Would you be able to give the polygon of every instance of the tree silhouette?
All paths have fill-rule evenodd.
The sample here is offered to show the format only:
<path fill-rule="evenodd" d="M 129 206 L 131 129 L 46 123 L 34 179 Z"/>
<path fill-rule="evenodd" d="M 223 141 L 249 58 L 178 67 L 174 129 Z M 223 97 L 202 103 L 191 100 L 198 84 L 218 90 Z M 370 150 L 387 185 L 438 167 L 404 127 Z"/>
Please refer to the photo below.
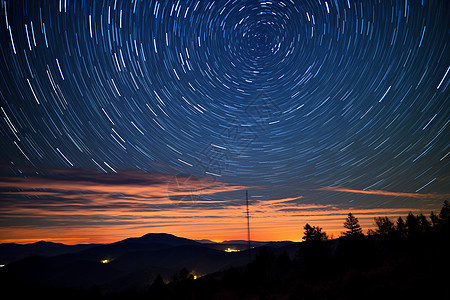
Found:
<path fill-rule="evenodd" d="M 391 236 L 394 234 L 395 230 L 394 223 L 387 217 L 375 217 L 375 221 L 378 228 L 376 231 L 376 233 L 382 236 Z"/>
<path fill-rule="evenodd" d="M 348 230 L 342 234 L 347 237 L 359 237 L 363 235 L 361 226 L 359 224 L 359 220 L 350 212 L 348 215 L 344 224 L 344 227 Z"/>
<path fill-rule="evenodd" d="M 323 271 L 328 261 L 326 249 L 321 241 L 329 239 L 325 232 L 322 232 L 322 228 L 318 226 L 312 226 L 307 223 L 304 227 L 305 228 L 303 239 L 306 243 L 300 243 L 296 256 L 301 261 L 306 273 L 312 277 L 316 277 L 320 275 Z"/>
<path fill-rule="evenodd" d="M 450 205 L 448 201 L 446 200 L 445 200 L 441 209 L 439 216 L 440 219 L 445 220 L 449 220 L 450 218 Z"/>
<path fill-rule="evenodd" d="M 193 280 L 194 278 L 193 274 L 191 274 L 185 267 L 180 270 L 180 271 L 175 274 L 174 275 L 172 279 L 173 282 L 183 282 L 189 280 Z"/>
<path fill-rule="evenodd" d="M 450 205 L 448 201 L 446 200 L 445 200 L 442 208 L 439 214 L 439 225 L 442 230 L 446 230 L 446 231 L 450 230 Z"/>
<path fill-rule="evenodd" d="M 439 219 L 438 215 L 437 215 L 432 211 L 431 210 L 430 217 L 431 223 L 433 231 L 436 231 L 438 229 L 439 223 Z"/>
<path fill-rule="evenodd" d="M 404 221 L 401 216 L 399 216 L 396 222 L 396 233 L 399 238 L 404 238 L 406 235 L 406 226 Z"/>
<path fill-rule="evenodd" d="M 417 219 L 419 224 L 419 228 L 420 232 L 425 233 L 430 231 L 431 229 L 431 225 L 430 223 L 425 216 L 421 213 L 421 214 L 417 216 Z"/>
<path fill-rule="evenodd" d="M 159 292 L 164 289 L 166 285 L 161 275 L 159 274 L 158 274 L 153 281 L 150 288 L 152 292 Z"/>
<path fill-rule="evenodd" d="M 420 230 L 420 225 L 417 217 L 415 216 L 410 212 L 407 216 L 406 219 L 406 223 L 407 233 L 408 237 L 416 237 Z"/>
<path fill-rule="evenodd" d="M 318 226 L 311 226 L 307 223 L 304 227 L 305 231 L 304 230 L 304 235 L 302 238 L 303 240 L 307 242 L 310 241 L 317 241 L 326 240 L 328 239 L 328 235 L 327 237 L 326 232 L 322 232 L 322 228 Z"/>
<path fill-rule="evenodd" d="M 152 284 L 152 287 L 159 288 L 161 288 L 165 286 L 165 283 L 161 275 L 159 273 L 155 278 Z"/>
<path fill-rule="evenodd" d="M 153 281 L 153 282 L 150 287 L 149 290 L 150 299 L 168 299 L 168 287 L 160 274 L 158 274 Z"/>

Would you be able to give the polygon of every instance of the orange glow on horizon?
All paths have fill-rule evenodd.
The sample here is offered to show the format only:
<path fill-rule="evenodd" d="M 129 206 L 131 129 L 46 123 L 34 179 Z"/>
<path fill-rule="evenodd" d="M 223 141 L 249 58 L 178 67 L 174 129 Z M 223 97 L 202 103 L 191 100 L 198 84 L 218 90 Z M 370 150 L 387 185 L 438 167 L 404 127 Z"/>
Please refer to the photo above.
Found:
<path fill-rule="evenodd" d="M 124 172 L 126 176 L 141 180 L 136 183 L 112 183 L 97 181 L 52 179 L 43 177 L 23 178 L 0 182 L 0 186 L 16 189 L 7 193 L 20 197 L 27 196 L 23 201 L 10 201 L 0 208 L 0 214 L 8 215 L 25 220 L 24 224 L 0 228 L 0 242 L 30 243 L 42 240 L 67 244 L 109 243 L 132 237 L 138 237 L 151 232 L 163 232 L 186 238 L 198 240 L 207 239 L 220 242 L 226 240 L 245 240 L 247 236 L 247 227 L 245 201 L 238 202 L 234 199 L 213 200 L 198 196 L 243 190 L 251 187 L 233 185 L 201 178 L 180 177 L 182 184 L 169 188 L 173 176 L 160 174 L 132 173 Z M 251 199 L 250 213 L 251 239 L 257 241 L 280 241 L 284 240 L 301 241 L 305 223 L 322 227 L 330 237 L 338 238 L 344 230 L 343 223 L 350 210 L 337 205 L 301 204 L 298 200 L 304 196 L 279 199 Z M 364 230 L 374 227 L 374 217 L 381 216 L 397 217 L 406 216 L 408 212 L 419 213 L 420 209 L 408 208 L 354 208 L 350 211 L 358 218 Z M 365 191 L 334 187 L 325 187 L 318 190 L 328 191 L 410 197 L 425 199 L 425 194 L 398 193 L 383 191 Z M 40 199 L 35 206 L 33 199 Z M 192 193 L 191 197 L 183 197 Z"/>
<path fill-rule="evenodd" d="M 207 214 L 215 214 L 213 218 L 207 216 L 199 210 L 193 209 L 189 212 L 174 213 L 170 221 L 162 218 L 169 213 L 157 213 L 162 217 L 153 220 L 154 225 L 150 224 L 145 225 L 146 219 L 139 219 L 143 215 L 135 215 L 137 223 L 141 220 L 144 225 L 140 226 L 122 224 L 114 226 L 90 226 L 86 227 L 78 226 L 62 229 L 58 227 L 50 228 L 27 228 L 17 229 L 12 232 L 4 229 L 0 229 L 0 242 L 30 243 L 42 240 L 67 244 L 100 243 L 109 243 L 132 237 L 138 237 L 151 232 L 163 232 L 186 238 L 198 240 L 207 239 L 219 242 L 226 240 L 245 240 L 247 236 L 245 214 L 245 206 L 241 206 L 230 209 L 213 211 L 209 210 Z M 254 211 L 265 205 L 261 204 L 251 208 L 250 213 L 251 239 L 258 241 L 280 241 L 284 240 L 301 241 L 304 226 L 307 222 L 312 225 L 322 227 L 330 237 L 338 238 L 344 230 L 343 225 L 349 210 L 335 209 L 326 209 L 319 211 L 306 211 L 300 215 L 291 215 L 266 208 L 264 212 L 257 213 Z M 360 210 L 351 210 L 355 216 L 359 218 L 360 223 L 364 230 L 374 227 L 373 217 L 385 215 L 395 218 L 406 215 L 411 210 L 375 209 Z M 196 222 L 189 222 L 193 217 Z M 414 213 L 419 213 L 419 210 L 413 210 Z"/>

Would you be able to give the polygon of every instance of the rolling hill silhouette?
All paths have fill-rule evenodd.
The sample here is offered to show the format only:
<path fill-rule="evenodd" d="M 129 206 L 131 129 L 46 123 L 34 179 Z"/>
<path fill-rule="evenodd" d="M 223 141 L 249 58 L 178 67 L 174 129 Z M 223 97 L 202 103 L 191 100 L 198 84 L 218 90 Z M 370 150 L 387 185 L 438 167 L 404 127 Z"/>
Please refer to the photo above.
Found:
<path fill-rule="evenodd" d="M 46 286 L 77 288 L 91 288 L 95 286 L 101 287 L 103 291 L 116 292 L 127 290 L 143 290 L 159 274 L 168 279 L 183 268 L 191 270 L 199 276 L 235 267 L 243 266 L 256 256 L 258 249 L 228 253 L 223 250 L 228 248 L 239 249 L 246 249 L 246 241 L 233 241 L 222 243 L 204 243 L 163 233 L 150 233 L 141 237 L 135 238 L 129 238 L 109 244 L 97 245 L 78 245 L 72 246 L 43 242 L 27 245 L 4 244 L 0 246 L 0 259 L 6 258 L 11 260 L 14 249 L 26 249 L 16 256 L 18 260 L 8 263 L 0 271 L 19 282 L 38 284 Z M 293 255 L 297 246 L 293 242 L 271 243 L 254 242 L 255 246 L 272 245 L 276 248 L 287 250 Z"/>
<path fill-rule="evenodd" d="M 57 243 L 42 241 L 37 242 L 29 244 L 21 245 L 23 244 L 8 243 L 0 244 L 0 264 L 8 264 L 15 261 L 31 256 L 53 256 L 76 252 L 81 251 L 98 245 L 96 244 L 88 244 L 70 245 L 66 245 L 61 243 Z"/>

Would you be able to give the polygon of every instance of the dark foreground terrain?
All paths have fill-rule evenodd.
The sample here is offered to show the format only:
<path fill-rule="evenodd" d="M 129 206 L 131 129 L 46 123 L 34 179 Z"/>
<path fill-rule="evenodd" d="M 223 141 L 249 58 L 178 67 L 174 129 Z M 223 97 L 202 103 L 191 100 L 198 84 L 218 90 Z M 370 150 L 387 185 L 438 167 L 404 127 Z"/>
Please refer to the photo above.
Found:
<path fill-rule="evenodd" d="M 305 226 L 305 241 L 300 243 L 286 242 L 254 243 L 254 248 L 245 251 L 247 244 L 239 241 L 223 243 L 202 243 L 166 234 L 149 234 L 139 238 L 132 238 L 106 245 L 87 245 L 69 246 L 60 244 L 42 243 L 28 245 L 0 244 L 0 278 L 0 290 L 3 299 L 239 299 L 450 299 L 450 207 L 447 200 L 439 216 L 431 214 L 430 221 L 422 215 L 416 216 L 409 214 L 404 222 L 400 217 L 394 225 L 388 218 L 375 218 L 378 229 L 364 236 L 356 224 L 345 236 L 331 240 L 317 227 Z M 228 253 L 226 249 L 242 250 Z"/>
<path fill-rule="evenodd" d="M 285 252 L 279 253 L 280 248 L 260 247 L 253 261 L 245 265 L 226 267 L 221 271 L 200 277 L 194 274 L 193 269 L 183 269 L 170 275 L 160 276 L 150 275 L 154 270 L 147 271 L 145 265 L 135 274 L 128 273 L 125 277 L 117 276 L 117 269 L 110 267 L 100 270 L 105 264 L 98 266 L 87 261 L 67 264 L 50 280 L 38 280 L 39 276 L 48 277 L 48 272 L 56 271 L 56 267 L 46 265 L 49 258 L 33 257 L 13 263 L 11 268 L 3 267 L 0 273 L 0 286 L 2 294 L 14 297 L 8 299 L 30 299 L 38 296 L 47 299 L 209 299 L 450 299 L 449 276 L 450 267 L 448 239 L 439 234 L 429 234 L 412 239 L 392 240 L 375 236 L 352 240 L 342 238 L 314 243 L 301 243 L 296 256 L 292 258 Z M 143 278 L 148 278 L 147 282 L 138 287 L 129 283 Z M 77 284 L 67 284 L 65 276 L 69 278 L 76 278 Z M 112 289 L 103 283 L 112 280 L 109 284 L 116 284 L 117 289 Z M 199 259 L 199 263 L 208 264 L 207 260 Z M 191 248 L 182 248 L 182 252 L 192 250 Z M 109 280 L 97 281 L 103 277 Z M 160 269 L 158 275 L 166 270 Z M 89 281 L 98 283 L 90 285 Z M 210 259 L 220 259 L 214 256 Z M 246 251 L 240 253 L 247 255 Z"/>

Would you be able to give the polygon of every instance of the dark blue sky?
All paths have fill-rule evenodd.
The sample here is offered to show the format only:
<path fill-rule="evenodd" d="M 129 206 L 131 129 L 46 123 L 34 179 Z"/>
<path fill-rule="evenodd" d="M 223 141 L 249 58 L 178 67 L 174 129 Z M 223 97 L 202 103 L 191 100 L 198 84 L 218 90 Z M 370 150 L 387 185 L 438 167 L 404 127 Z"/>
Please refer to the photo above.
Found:
<path fill-rule="evenodd" d="M 1 221 L 8 228 L 24 225 L 12 215 L 24 207 L 10 206 L 26 200 L 38 208 L 50 195 L 24 195 L 20 182 L 24 177 L 35 182 L 29 187 L 43 194 L 44 182 L 60 174 L 70 174 L 70 180 L 82 182 L 87 171 L 100 181 L 106 173 L 116 174 L 119 185 L 128 184 L 126 173 L 166 178 L 169 199 L 173 175 L 207 181 L 214 185 L 233 187 L 227 192 L 189 192 L 214 208 L 219 200 L 225 208 L 243 195 L 242 189 L 250 189 L 254 200 L 263 205 L 265 200 L 293 199 L 290 205 L 318 204 L 357 209 L 377 208 L 436 209 L 449 194 L 449 153 L 450 11 L 448 1 L 173 1 L 85 1 L 62 0 L 58 1 L 2 1 L 1 6 L 0 31 L 0 111 Z M 83 191 L 73 201 L 85 201 Z M 33 216 L 33 211 L 27 211 L 22 217 Z"/>

